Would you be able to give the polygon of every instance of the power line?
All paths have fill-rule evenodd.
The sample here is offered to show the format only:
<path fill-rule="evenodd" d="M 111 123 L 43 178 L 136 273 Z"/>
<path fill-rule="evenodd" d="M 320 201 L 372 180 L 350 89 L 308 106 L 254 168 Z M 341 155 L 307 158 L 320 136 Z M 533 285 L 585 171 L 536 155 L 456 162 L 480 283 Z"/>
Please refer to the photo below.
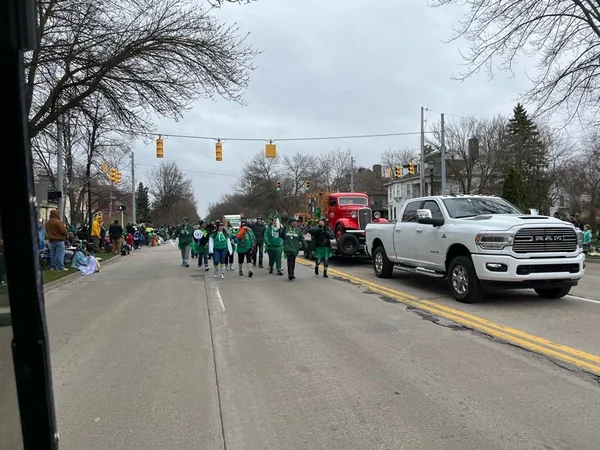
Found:
<path fill-rule="evenodd" d="M 239 175 L 228 174 L 226 173 L 221 173 L 205 171 L 190 169 L 183 169 L 179 169 L 186 172 L 200 173 L 199 174 L 211 175 L 228 177 L 232 177 L 239 178 Z M 136 161 L 135 166 L 139 166 L 155 168 L 161 167 L 160 166 L 138 163 Z"/>
<path fill-rule="evenodd" d="M 189 139 L 223 141 L 235 141 L 258 142 L 266 142 L 270 143 L 277 142 L 304 141 L 331 140 L 354 139 L 389 137 L 400 136 L 419 135 L 421 132 L 409 132 L 387 133 L 372 134 L 352 135 L 324 136 L 281 138 L 274 139 L 256 138 L 232 137 L 225 137 L 219 138 L 207 136 L 174 134 L 155 132 L 140 132 L 139 134 L 150 136 L 156 136 Z M 128 133 L 126 130 L 116 130 L 124 133 Z M 426 131 L 426 133 L 434 133 L 430 131 Z"/>

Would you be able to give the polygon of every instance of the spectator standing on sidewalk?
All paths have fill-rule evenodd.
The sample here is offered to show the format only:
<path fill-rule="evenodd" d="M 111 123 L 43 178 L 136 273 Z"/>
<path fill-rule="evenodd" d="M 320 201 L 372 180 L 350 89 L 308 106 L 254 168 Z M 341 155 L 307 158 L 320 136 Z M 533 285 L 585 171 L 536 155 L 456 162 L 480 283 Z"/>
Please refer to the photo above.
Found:
<path fill-rule="evenodd" d="M 45 229 L 46 238 L 49 242 L 50 258 L 51 270 L 65 271 L 69 270 L 64 266 L 65 252 L 65 240 L 68 234 L 67 229 L 63 221 L 59 219 L 59 214 L 58 210 L 54 209 L 50 211 L 50 218 L 46 223 Z"/>
<path fill-rule="evenodd" d="M 91 227 L 90 237 L 92 238 L 94 250 L 96 252 L 100 251 L 100 246 L 102 235 L 101 237 L 102 231 L 102 226 L 101 228 L 102 222 L 101 218 L 98 214 L 94 219 L 92 223 L 92 229 Z M 85 235 L 79 238 L 85 239 Z"/>
<path fill-rule="evenodd" d="M 123 227 L 120 225 L 118 220 L 114 220 L 113 224 L 110 225 L 109 230 L 109 237 L 111 241 L 113 248 L 113 255 L 117 255 L 121 253 L 122 242 L 123 236 Z"/>

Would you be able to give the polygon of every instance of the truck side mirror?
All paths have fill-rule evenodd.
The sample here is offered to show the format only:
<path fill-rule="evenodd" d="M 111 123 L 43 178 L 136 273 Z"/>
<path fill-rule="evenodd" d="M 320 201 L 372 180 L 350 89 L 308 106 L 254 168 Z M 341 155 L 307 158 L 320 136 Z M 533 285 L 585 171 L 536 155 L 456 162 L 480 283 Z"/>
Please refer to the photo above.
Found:
<path fill-rule="evenodd" d="M 423 224 L 432 225 L 435 227 L 443 226 L 445 220 L 441 217 L 432 218 L 432 213 L 430 209 L 418 209 L 417 212 L 418 223 Z"/>

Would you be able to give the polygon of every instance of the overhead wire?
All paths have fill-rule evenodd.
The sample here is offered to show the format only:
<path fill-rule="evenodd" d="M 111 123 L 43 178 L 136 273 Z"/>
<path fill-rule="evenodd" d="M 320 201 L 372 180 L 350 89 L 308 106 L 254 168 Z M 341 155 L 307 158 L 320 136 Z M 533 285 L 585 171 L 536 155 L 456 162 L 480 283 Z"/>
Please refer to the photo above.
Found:
<path fill-rule="evenodd" d="M 228 177 L 232 177 L 239 178 L 239 175 L 235 175 L 231 174 L 214 172 L 198 170 L 190 169 L 186 169 L 180 168 L 180 170 L 187 172 L 199 173 L 200 174 L 219 176 Z M 160 166 L 148 164 L 145 164 L 136 162 L 135 165 L 138 166 L 154 168 L 159 168 Z"/>
<path fill-rule="evenodd" d="M 420 132 L 404 132 L 351 135 L 319 136 L 314 136 L 282 138 L 273 138 L 269 139 L 263 138 L 231 137 L 216 137 L 196 135 L 174 134 L 170 133 L 152 132 L 139 132 L 139 134 L 147 136 L 156 136 L 176 138 L 219 141 L 235 141 L 258 142 L 265 142 L 269 143 L 280 142 L 303 141 L 333 140 L 352 139 L 359 139 L 402 136 L 420 135 Z M 125 130 L 116 130 L 125 133 L 129 133 Z M 430 130 L 425 133 L 432 133 Z"/>

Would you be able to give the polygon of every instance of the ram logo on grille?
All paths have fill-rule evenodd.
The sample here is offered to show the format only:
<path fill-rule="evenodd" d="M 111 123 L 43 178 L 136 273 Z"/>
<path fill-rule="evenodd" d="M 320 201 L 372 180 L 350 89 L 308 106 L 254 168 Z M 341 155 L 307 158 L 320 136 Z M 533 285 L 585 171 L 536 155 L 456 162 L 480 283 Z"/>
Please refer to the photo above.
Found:
<path fill-rule="evenodd" d="M 564 241 L 565 236 L 561 235 L 548 235 L 546 236 L 534 236 L 534 242 L 546 242 L 551 241 L 549 242 Z"/>
<path fill-rule="evenodd" d="M 576 251 L 578 247 L 577 236 L 575 230 L 571 228 L 561 227 L 554 227 L 550 228 L 523 228 L 518 231 L 514 238 L 513 249 L 514 253 L 542 253 L 546 252 L 563 253 L 572 252 Z"/>

